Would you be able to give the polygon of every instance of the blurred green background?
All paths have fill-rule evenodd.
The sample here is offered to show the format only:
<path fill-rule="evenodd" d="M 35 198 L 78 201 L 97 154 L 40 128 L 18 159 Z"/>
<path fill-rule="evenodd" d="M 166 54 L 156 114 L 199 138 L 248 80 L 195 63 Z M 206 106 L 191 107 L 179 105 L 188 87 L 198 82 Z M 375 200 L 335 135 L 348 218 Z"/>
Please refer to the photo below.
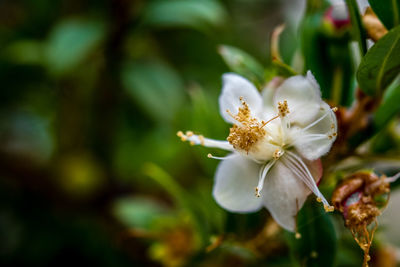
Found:
<path fill-rule="evenodd" d="M 239 238 L 248 238 L 261 229 L 267 215 L 265 211 L 249 216 L 228 214 L 216 205 L 211 195 L 214 171 L 218 162 L 206 158 L 208 151 L 202 148 L 193 149 L 174 136 L 178 130 L 194 129 L 208 137 L 226 138 L 228 127 L 219 116 L 217 102 L 221 86 L 221 75 L 229 70 L 220 54 L 229 52 L 230 47 L 221 48 L 221 44 L 235 46 L 247 51 L 261 62 L 268 64 L 270 34 L 273 28 L 284 21 L 287 3 L 276 0 L 231 1 L 203 0 L 142 1 L 138 0 L 0 0 L 0 9 L 0 265 L 69 266 L 75 263 L 98 266 L 178 265 L 189 260 L 200 264 L 220 266 L 229 262 L 254 261 L 249 252 L 233 244 L 216 253 L 205 253 L 203 249 L 224 232 L 236 232 Z"/>
<path fill-rule="evenodd" d="M 304 234 L 301 240 L 295 240 L 293 234 L 281 230 L 273 221 L 266 210 L 246 215 L 226 212 L 216 204 L 211 195 L 214 174 L 218 161 L 207 158 L 207 153 L 222 157 L 222 152 L 183 144 L 176 135 L 178 130 L 191 130 L 215 139 L 225 139 L 230 128 L 219 115 L 218 106 L 222 74 L 232 70 L 253 81 L 260 90 L 269 79 L 277 75 L 288 76 L 311 69 L 321 86 L 323 97 L 333 105 L 348 107 L 354 102 L 356 83 L 355 71 L 360 60 L 351 44 L 359 27 L 335 29 L 325 17 L 328 1 L 310 0 L 306 9 L 305 1 L 279 0 L 0 0 L 0 266 L 69 266 L 76 264 L 95 266 L 282 266 L 328 266 L 361 266 L 362 254 L 337 212 L 329 216 L 312 200 L 305 205 L 298 217 L 298 230 Z M 350 150 L 355 156 L 356 147 L 376 134 L 357 156 L 365 152 L 359 160 L 350 162 L 350 171 L 374 167 L 378 173 L 392 174 L 398 171 L 400 146 L 398 113 L 399 85 L 398 79 L 384 95 L 382 105 L 372 117 L 369 128 L 352 139 Z M 278 43 L 283 62 L 272 62 L 270 53 L 271 33 L 281 23 L 287 23 Z M 327 173 L 330 179 L 321 189 L 327 197 L 344 174 L 346 166 Z M 380 247 L 386 240 L 379 232 L 374 242 Z M 395 227 L 391 215 L 386 217 L 391 232 Z M 390 214 L 397 214 L 393 207 Z"/>

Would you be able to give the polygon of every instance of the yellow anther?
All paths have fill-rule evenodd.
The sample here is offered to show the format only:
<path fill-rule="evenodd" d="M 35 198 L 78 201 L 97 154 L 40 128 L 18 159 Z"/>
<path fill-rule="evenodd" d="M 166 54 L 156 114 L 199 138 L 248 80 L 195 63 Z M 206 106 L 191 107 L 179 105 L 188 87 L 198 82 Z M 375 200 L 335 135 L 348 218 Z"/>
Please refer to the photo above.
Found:
<path fill-rule="evenodd" d="M 334 138 L 330 135 L 327 137 L 330 139 Z"/>
<path fill-rule="evenodd" d="M 257 186 L 255 189 L 255 195 L 256 197 L 260 197 L 261 196 L 259 192 L 259 188 Z"/>
<path fill-rule="evenodd" d="M 230 130 L 229 136 L 227 137 L 227 141 L 232 144 L 235 149 L 243 150 L 249 152 L 256 143 L 265 136 L 267 130 L 263 129 L 264 125 L 256 118 L 252 116 L 250 109 L 247 103 L 241 97 L 240 99 L 242 102 L 242 106 L 238 108 L 238 113 L 235 115 L 231 114 L 229 110 L 227 110 L 228 114 L 238 123 L 233 125 Z"/>
<path fill-rule="evenodd" d="M 289 113 L 290 113 L 288 106 L 287 100 L 282 101 L 284 102 L 278 102 L 278 108 L 279 116 L 284 117 Z"/>
<path fill-rule="evenodd" d="M 322 202 L 322 199 L 319 197 L 316 198 L 317 202 Z"/>
<path fill-rule="evenodd" d="M 302 237 L 300 233 L 298 231 L 297 233 L 296 231 L 295 236 L 296 239 L 300 239 Z"/>
<path fill-rule="evenodd" d="M 331 135 L 336 136 L 337 136 L 337 133 L 335 132 Z"/>
<path fill-rule="evenodd" d="M 184 135 L 182 131 L 178 131 L 177 134 L 178 137 L 182 137 Z"/>
<path fill-rule="evenodd" d="M 279 159 L 282 155 L 282 151 L 278 148 L 278 150 L 277 148 L 273 154 L 273 158 L 275 159 Z"/>
<path fill-rule="evenodd" d="M 334 207 L 333 206 L 325 205 L 324 204 L 324 208 L 326 212 L 333 212 L 334 211 Z"/>
<path fill-rule="evenodd" d="M 183 142 L 187 141 L 187 137 L 183 135 L 182 137 L 181 135 L 181 139 Z"/>
<path fill-rule="evenodd" d="M 310 255 L 312 259 L 313 258 L 317 258 L 318 257 L 318 253 L 316 251 L 312 251 Z"/>
<path fill-rule="evenodd" d="M 337 107 L 333 107 L 332 110 L 334 112 L 335 112 L 339 109 Z"/>
<path fill-rule="evenodd" d="M 205 143 L 204 135 L 203 137 L 203 135 L 199 135 L 198 137 L 200 141 L 200 143 L 203 147 Z"/>
<path fill-rule="evenodd" d="M 207 157 L 210 158 L 212 158 L 213 157 L 211 153 L 208 153 Z"/>
<path fill-rule="evenodd" d="M 190 145 L 193 146 L 195 145 L 195 142 L 194 141 L 190 141 Z"/>
<path fill-rule="evenodd" d="M 193 132 L 192 131 L 188 131 L 187 130 L 186 135 L 189 137 L 193 136 Z"/>

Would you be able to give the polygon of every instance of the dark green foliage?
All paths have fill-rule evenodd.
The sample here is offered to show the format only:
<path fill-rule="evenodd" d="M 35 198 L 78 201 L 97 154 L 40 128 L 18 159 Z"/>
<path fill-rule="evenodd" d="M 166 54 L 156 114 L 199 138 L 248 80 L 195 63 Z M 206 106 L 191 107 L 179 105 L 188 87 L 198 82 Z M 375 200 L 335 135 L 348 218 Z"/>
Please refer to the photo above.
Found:
<path fill-rule="evenodd" d="M 386 88 L 397 76 L 400 72 L 400 25 L 390 31 L 373 46 L 361 61 L 357 74 L 357 78 L 360 88 L 366 93 L 372 96 L 380 96 Z"/>
<path fill-rule="evenodd" d="M 370 0 L 367 2 L 369 2 L 373 10 L 377 15 L 380 20 L 381 20 L 388 30 L 392 29 L 394 27 L 399 25 L 400 21 L 400 1 L 398 0 Z"/>
<path fill-rule="evenodd" d="M 330 215 L 324 211 L 322 205 L 314 201 L 308 201 L 303 207 L 298 214 L 297 219 L 297 230 L 301 237 L 296 239 L 295 234 L 286 232 L 286 235 L 291 251 L 292 256 L 295 262 L 299 266 L 335 266 L 337 247 L 337 238 Z"/>

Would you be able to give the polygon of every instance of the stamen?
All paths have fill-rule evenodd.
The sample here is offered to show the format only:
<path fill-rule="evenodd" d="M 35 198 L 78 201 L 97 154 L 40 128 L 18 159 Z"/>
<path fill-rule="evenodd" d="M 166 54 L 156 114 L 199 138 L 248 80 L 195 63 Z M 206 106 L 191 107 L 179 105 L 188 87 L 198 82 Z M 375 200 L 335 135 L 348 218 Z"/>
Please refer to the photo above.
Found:
<path fill-rule="evenodd" d="M 261 168 L 262 172 L 260 170 L 259 181 L 257 186 L 255 189 L 255 195 L 258 197 L 262 196 L 261 195 L 260 193 L 263 188 L 264 183 L 267 173 L 273 165 L 275 162 L 275 160 L 273 160 L 269 162 L 263 167 L 265 168 Z"/>
<path fill-rule="evenodd" d="M 321 201 L 324 205 L 324 208 L 326 212 L 330 212 L 334 210 L 334 207 L 330 205 L 319 190 L 312 175 L 311 174 L 308 168 L 302 160 L 295 154 L 289 151 L 287 151 L 288 156 L 284 158 L 289 160 L 288 161 L 284 161 L 284 163 L 288 163 L 296 168 L 292 169 L 296 169 L 300 171 L 302 175 L 298 175 L 303 181 L 310 189 Z"/>
<path fill-rule="evenodd" d="M 334 112 L 337 112 L 338 108 L 337 107 L 333 107 L 331 110 Z"/>
<path fill-rule="evenodd" d="M 278 102 L 278 106 L 279 116 L 283 118 L 284 117 L 289 113 L 290 113 L 288 106 L 287 100 L 282 101 L 284 102 Z"/>
<path fill-rule="evenodd" d="M 315 191 L 312 183 L 311 184 L 308 178 L 307 180 L 307 177 L 304 171 L 298 166 L 300 165 L 294 165 L 288 157 L 289 161 L 283 161 L 283 163 L 293 171 L 297 176 L 301 178 L 304 183 L 314 192 Z M 319 197 L 321 200 L 321 201 L 323 200 Z"/>
<path fill-rule="evenodd" d="M 307 135 L 301 139 L 298 139 L 293 142 L 292 145 L 299 143 L 306 142 L 321 140 L 325 139 L 329 139 L 329 136 L 324 134 L 314 134 L 316 135 L 311 134 L 309 135 Z"/>
<path fill-rule="evenodd" d="M 334 210 L 334 206 L 326 205 L 324 205 L 324 208 L 326 212 L 333 212 Z"/>
<path fill-rule="evenodd" d="M 309 125 L 302 129 L 304 131 L 305 131 L 312 127 L 318 123 L 331 113 L 328 112 L 326 113 L 318 119 L 311 123 Z"/>
<path fill-rule="evenodd" d="M 268 122 L 262 121 L 262 125 L 261 128 L 262 128 L 270 122 L 280 117 L 278 116 L 280 115 L 278 115 L 274 117 L 267 121 Z"/>
<path fill-rule="evenodd" d="M 192 132 L 193 131 L 187 131 L 185 134 L 181 131 L 177 131 L 177 136 L 183 141 L 187 141 L 192 145 L 199 145 L 203 146 L 208 147 L 218 148 L 230 151 L 234 150 L 232 146 L 229 142 L 225 141 L 215 140 L 207 138 L 201 135 L 197 135 Z"/>
<path fill-rule="evenodd" d="M 226 109 L 226 111 L 228 114 L 229 115 L 234 119 L 236 120 L 236 118 L 231 112 L 229 109 Z"/>
<path fill-rule="evenodd" d="M 230 157 L 232 156 L 230 155 L 224 157 L 220 157 L 214 156 L 210 153 L 206 156 L 209 158 L 219 160 L 224 160 Z"/>
<path fill-rule="evenodd" d="M 276 160 L 280 158 L 284 153 L 284 151 L 278 148 L 277 148 L 273 154 L 273 158 Z"/>
<path fill-rule="evenodd" d="M 200 144 L 203 146 L 205 146 L 205 139 L 203 135 L 199 135 L 198 137 L 200 141 Z"/>
<path fill-rule="evenodd" d="M 386 181 L 390 183 L 392 183 L 396 181 L 396 180 L 400 178 L 400 172 L 395 175 L 391 177 L 386 178 Z"/>
<path fill-rule="evenodd" d="M 243 97 L 239 98 L 242 102 L 242 106 L 238 108 L 238 113 L 234 116 L 228 109 L 227 112 L 238 122 L 230 128 L 230 132 L 227 138 L 229 142 L 235 149 L 242 150 L 246 151 L 248 153 L 253 147 L 256 143 L 266 135 L 266 130 L 262 127 L 266 125 L 264 125 L 256 118 L 252 116 L 250 109 L 247 103 L 243 101 Z"/>

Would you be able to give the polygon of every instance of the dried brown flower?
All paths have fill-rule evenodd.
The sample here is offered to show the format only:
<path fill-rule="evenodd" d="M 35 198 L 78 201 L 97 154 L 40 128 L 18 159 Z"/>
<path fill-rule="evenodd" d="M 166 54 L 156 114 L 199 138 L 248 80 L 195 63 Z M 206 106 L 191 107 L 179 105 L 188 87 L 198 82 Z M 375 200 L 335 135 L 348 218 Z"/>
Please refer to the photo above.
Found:
<path fill-rule="evenodd" d="M 343 215 L 346 227 L 349 228 L 355 240 L 364 252 L 364 261 L 363 266 L 368 266 L 368 262 L 370 259 L 369 252 L 372 242 L 374 233 L 378 225 L 376 218 L 380 215 L 380 209 L 377 202 L 375 201 L 375 197 L 384 194 L 389 193 L 390 189 L 389 185 L 390 181 L 384 176 L 378 177 L 375 173 L 364 171 L 360 171 L 345 178 L 342 183 L 337 186 L 332 195 L 332 202 L 336 209 L 340 211 Z"/>
<path fill-rule="evenodd" d="M 372 10 L 369 6 L 366 11 L 366 12 L 362 19 L 364 25 L 368 35 L 375 43 L 377 41 L 385 35 L 388 31 Z"/>

